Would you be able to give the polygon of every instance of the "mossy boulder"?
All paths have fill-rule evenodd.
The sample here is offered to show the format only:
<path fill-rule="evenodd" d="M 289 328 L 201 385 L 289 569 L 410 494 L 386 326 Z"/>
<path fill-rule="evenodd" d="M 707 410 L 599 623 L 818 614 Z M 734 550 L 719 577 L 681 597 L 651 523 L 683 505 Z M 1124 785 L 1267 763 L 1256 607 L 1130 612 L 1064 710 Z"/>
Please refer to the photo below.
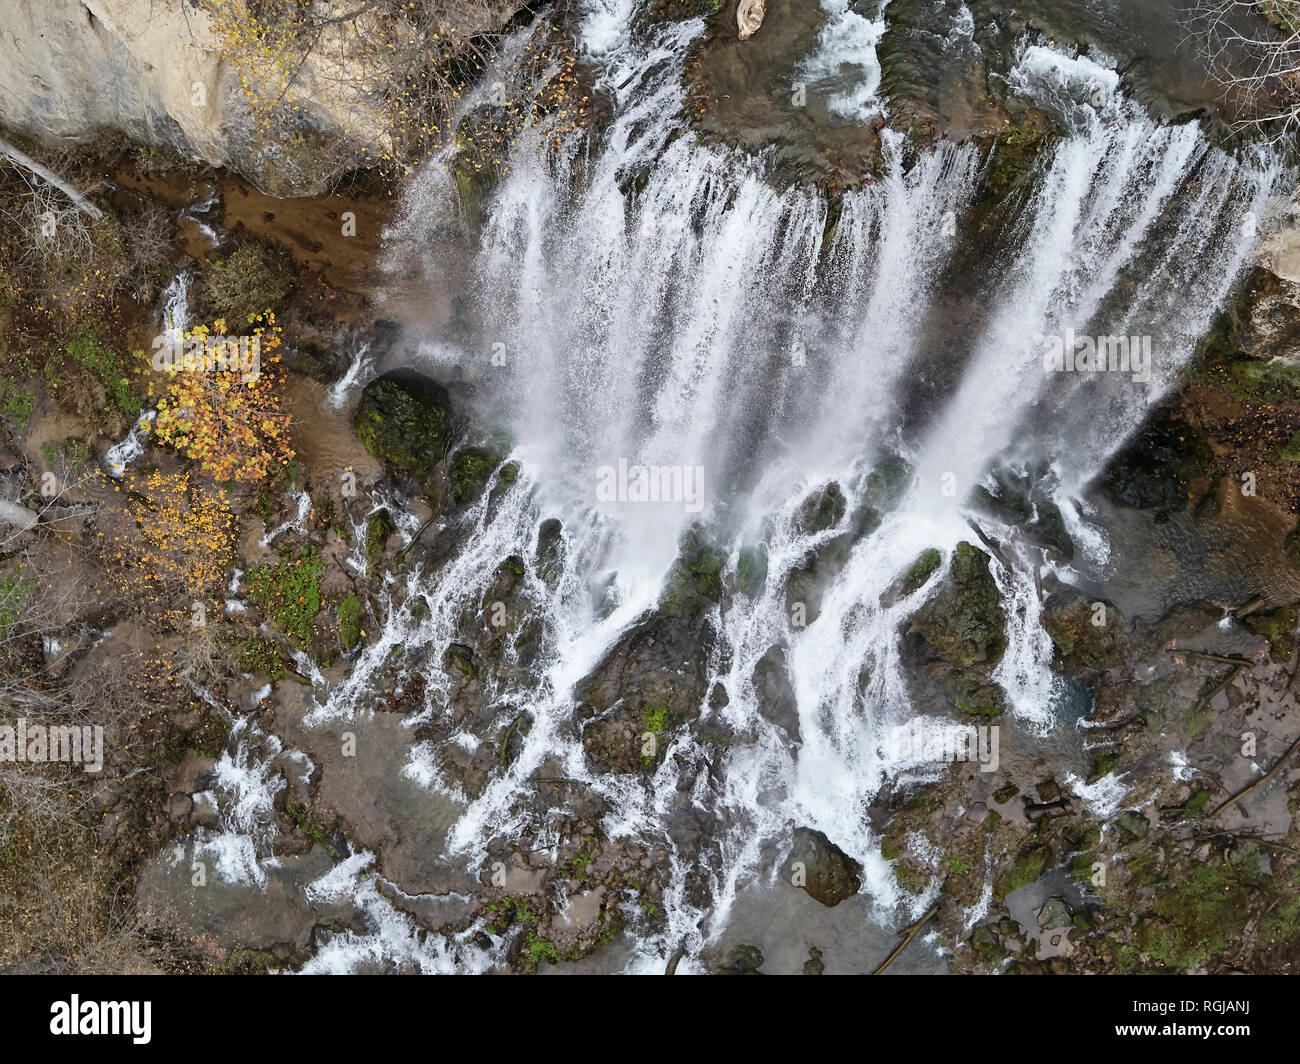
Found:
<path fill-rule="evenodd" d="M 926 583 L 934 572 L 939 568 L 942 562 L 941 552 L 934 548 L 929 548 L 919 556 L 903 579 L 902 589 L 905 594 L 912 594 Z"/>
<path fill-rule="evenodd" d="M 1010 121 L 995 135 L 987 140 L 993 154 L 985 178 L 985 194 L 992 202 L 997 203 L 1028 183 L 1042 153 L 1050 144 L 1057 132 L 1049 120 L 1038 111 L 1029 110 L 1017 121 Z"/>
<path fill-rule="evenodd" d="M 1056 478 L 1046 463 L 1024 469 L 1000 467 L 992 472 L 992 487 L 980 484 L 969 498 L 973 507 L 1003 523 L 1016 526 L 1018 538 L 1068 560 L 1074 557 L 1074 545 L 1067 531 L 1063 516 L 1052 495 L 1056 487 Z"/>
<path fill-rule="evenodd" d="M 1244 621 L 1253 632 L 1266 638 L 1269 642 L 1271 656 L 1274 661 L 1283 662 L 1288 661 L 1296 648 L 1296 632 L 1300 617 L 1295 606 L 1287 606 L 1265 613 L 1249 614 Z"/>
<path fill-rule="evenodd" d="M 489 447 L 464 447 L 457 451 L 451 462 L 450 473 L 453 501 L 459 506 L 476 500 L 481 496 L 490 476 L 501 462 L 501 456 Z"/>
<path fill-rule="evenodd" d="M 930 670 L 939 688 L 949 696 L 958 711 L 967 717 L 990 718 L 1001 715 L 1005 710 L 1005 694 L 999 686 L 988 679 L 984 671 L 976 667 L 954 666 L 948 663 L 939 663 Z"/>
<path fill-rule="evenodd" d="M 1137 841 L 1145 839 L 1151 828 L 1150 822 L 1141 812 L 1134 810 L 1129 810 L 1120 814 L 1115 821 L 1117 825 L 1130 840 Z"/>
<path fill-rule="evenodd" d="M 1005 649 L 1005 618 L 997 588 L 990 571 L 988 556 L 967 542 L 961 542 L 954 553 L 950 565 L 949 579 L 941 591 L 914 616 L 911 631 L 920 635 L 943 660 L 959 665 L 996 661 Z"/>
<path fill-rule="evenodd" d="M 920 589 L 942 565 L 942 553 L 934 548 L 929 548 L 921 553 L 905 573 L 888 588 L 882 597 L 882 605 L 890 607 Z"/>
<path fill-rule="evenodd" d="M 762 954 L 757 946 L 746 944 L 735 946 L 729 953 L 725 963 L 716 970 L 715 974 L 726 975 L 758 975 L 764 959 Z"/>
<path fill-rule="evenodd" d="M 400 471 L 417 476 L 426 475 L 445 456 L 454 438 L 454 424 L 450 399 L 445 389 L 426 379 L 410 374 L 382 376 L 366 386 L 354 418 L 354 426 L 358 439 L 368 452 L 387 461 Z"/>
<path fill-rule="evenodd" d="M 1073 675 L 1089 671 L 1110 669 L 1123 664 L 1125 654 L 1123 617 L 1116 608 L 1105 603 L 1094 603 L 1076 597 L 1063 601 L 1050 603 L 1043 614 L 1043 626 L 1051 637 L 1060 657 L 1063 671 Z"/>
<path fill-rule="evenodd" d="M 373 566 L 383 555 L 386 549 L 388 540 L 395 530 L 395 526 L 388 509 L 380 509 L 370 516 L 367 521 L 364 550 L 368 563 Z"/>
<path fill-rule="evenodd" d="M 837 525 L 843 520 L 847 503 L 840 486 L 835 482 L 831 482 L 810 495 L 801 505 L 797 520 L 799 526 L 806 534 L 819 534 Z"/>
<path fill-rule="evenodd" d="M 727 560 L 726 555 L 709 544 L 700 530 L 693 528 L 685 533 L 680 541 L 678 557 L 666 581 L 659 605 L 659 612 L 664 615 L 688 619 L 696 619 L 720 601 L 723 589 L 722 572 Z"/>
<path fill-rule="evenodd" d="M 1037 881 L 1047 869 L 1049 862 L 1049 852 L 1042 845 L 1030 844 L 1018 852 L 1011 865 L 1001 870 L 995 878 L 994 887 L 994 898 L 1000 901 L 1021 888 Z"/>
<path fill-rule="evenodd" d="M 359 597 L 355 595 L 348 595 L 338 605 L 339 641 L 344 650 L 351 650 L 360 642 L 362 634 L 362 622 L 364 618 L 364 607 Z"/>

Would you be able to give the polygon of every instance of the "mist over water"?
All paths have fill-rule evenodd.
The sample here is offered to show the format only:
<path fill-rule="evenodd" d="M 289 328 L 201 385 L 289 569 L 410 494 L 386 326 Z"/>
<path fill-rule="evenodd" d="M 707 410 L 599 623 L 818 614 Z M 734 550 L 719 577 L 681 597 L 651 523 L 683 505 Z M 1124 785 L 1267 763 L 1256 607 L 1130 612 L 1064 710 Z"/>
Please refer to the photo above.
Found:
<path fill-rule="evenodd" d="M 541 654 L 492 688 L 503 724 L 524 708 L 533 716 L 520 753 L 471 801 L 438 769 L 438 743 L 475 741 L 461 733 L 413 744 L 402 773 L 462 807 L 447 840 L 449 860 L 478 874 L 494 838 L 546 835 L 561 813 L 536 809 L 532 779 L 544 765 L 606 800 L 605 835 L 657 841 L 674 862 L 663 930 L 641 932 L 633 920 L 630 971 L 659 971 L 684 943 L 683 972 L 724 932 L 738 892 L 772 867 L 764 854 L 796 824 L 821 830 L 864 866 L 864 889 L 879 920 L 924 910 L 935 892 L 900 896 L 865 811 L 888 780 L 928 778 L 940 768 L 890 749 L 891 729 L 916 719 L 946 720 L 916 698 L 900 661 L 900 627 L 936 591 L 955 545 L 972 538 L 970 496 L 999 467 L 1043 466 L 1078 549 L 1104 565 L 1106 531 L 1090 525 L 1079 495 L 1178 374 L 1238 275 L 1280 173 L 1268 158 L 1234 158 L 1208 145 L 1195 123 L 1159 124 L 1123 97 L 1117 74 L 1097 61 L 1026 46 L 1008 82 L 1068 130 L 1038 161 L 1031 189 L 974 268 L 966 249 L 987 160 L 976 146 L 944 143 L 921 153 L 887 131 L 884 178 L 831 202 L 817 190 L 772 187 L 764 163 L 702 142 L 681 124 L 681 64 L 701 22 L 633 29 L 631 0 L 597 0 L 585 6 L 582 44 L 614 101 L 614 119 L 598 139 L 572 134 L 558 147 L 544 122 L 526 131 L 486 209 L 463 331 L 426 337 L 424 372 L 470 363 L 521 468 L 512 485 L 490 481 L 459 550 L 433 573 L 418 568 L 390 582 L 383 629 L 332 691 L 319 686 L 307 726 L 368 714 L 376 681 L 397 647 L 424 661 L 424 722 L 447 713 L 449 681 L 440 668 L 464 612 L 478 609 L 503 558 L 524 559 L 523 593 L 541 626 Z M 727 593 L 708 619 L 716 634 L 706 673 L 726 704 L 706 703 L 649 777 L 591 772 L 575 718 L 574 686 L 659 598 L 685 532 L 695 527 L 727 556 L 722 579 L 732 587 L 746 551 L 764 555 L 767 569 L 756 591 Z M 1015 725 L 1043 735 L 1058 727 L 1058 690 L 1034 576 L 1044 555 L 984 513 L 979 526 L 1005 549 L 991 564 L 1007 618 L 1007 650 L 995 674 Z M 326 971 L 415 957 L 430 971 L 465 965 L 453 944 L 415 938 L 369 882 L 363 859 L 320 890 L 353 891 L 381 930 L 334 939 L 308 967 Z M 1046 340 L 1069 329 L 1080 335 L 1152 337 L 1152 375 L 1045 372 Z M 619 465 L 703 472 L 702 507 L 597 497 L 601 470 Z M 844 561 L 805 624 L 793 623 L 786 585 L 814 554 L 848 535 Z M 797 708 L 799 741 L 760 711 L 754 670 L 774 646 L 780 648 Z M 405 210 L 420 218 L 455 211 L 455 183 L 436 167 L 414 179 Z M 854 58 L 862 81 L 843 92 L 854 114 L 879 113 L 879 73 L 866 29 Z M 801 516 L 808 499 L 833 481 L 845 504 L 829 527 L 810 532 Z M 692 730 L 718 723 L 747 738 L 707 765 Z M 683 853 L 675 825 L 685 805 L 712 827 L 704 853 Z M 897 594 L 898 580 L 927 548 L 938 548 L 945 562 L 915 591 Z M 539 528 L 550 517 L 562 523 L 559 573 L 542 572 Z M 946 319 L 961 294 L 971 326 L 955 332 Z M 867 505 L 881 511 L 879 526 L 862 532 L 853 522 Z M 227 774 L 234 789 L 254 767 L 235 761 Z M 880 471 L 895 470 L 896 488 L 881 495 Z M 820 51 L 805 62 L 848 68 Z"/>

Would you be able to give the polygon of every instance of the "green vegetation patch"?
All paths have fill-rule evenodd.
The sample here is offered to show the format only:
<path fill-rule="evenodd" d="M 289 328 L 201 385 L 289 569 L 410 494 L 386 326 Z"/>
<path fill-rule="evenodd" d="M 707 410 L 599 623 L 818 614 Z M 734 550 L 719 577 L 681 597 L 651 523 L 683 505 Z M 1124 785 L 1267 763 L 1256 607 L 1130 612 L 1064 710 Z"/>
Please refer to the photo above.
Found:
<path fill-rule="evenodd" d="M 16 379 L 12 377 L 0 375 L 0 422 L 19 432 L 25 428 L 32 414 L 34 405 L 34 397 L 32 393 L 20 387 Z"/>
<path fill-rule="evenodd" d="M 362 623 L 364 616 L 364 607 L 359 597 L 355 595 L 349 595 L 340 602 L 338 607 L 339 633 L 340 642 L 345 650 L 351 650 L 359 643 L 362 635 Z"/>
<path fill-rule="evenodd" d="M 303 803 L 286 802 L 285 812 L 303 834 L 322 849 L 333 859 L 338 859 L 340 855 L 329 839 L 334 829 L 334 822 L 315 812 Z"/>
<path fill-rule="evenodd" d="M 1173 878 L 1163 889 L 1157 891 L 1153 903 L 1154 918 L 1144 922 L 1139 932 L 1139 945 L 1144 952 L 1167 967 L 1185 971 L 1197 968 L 1225 949 L 1230 940 L 1244 928 L 1250 913 L 1251 896 L 1261 880 L 1257 857 L 1251 853 L 1234 864 L 1218 860 Z"/>
<path fill-rule="evenodd" d="M 1292 462 L 1300 462 L 1300 431 L 1292 439 L 1279 448 L 1279 454 L 1284 460 Z"/>
<path fill-rule="evenodd" d="M 127 372 L 127 363 L 124 357 L 102 346 L 99 341 L 97 325 L 88 323 L 77 330 L 68 342 L 67 353 L 72 360 L 90 372 L 103 384 L 113 401 L 122 412 L 132 418 L 138 417 L 142 408 L 141 399 L 134 394 Z"/>
<path fill-rule="evenodd" d="M 250 636 L 239 644 L 234 655 L 236 667 L 240 672 L 257 676 L 265 676 L 272 680 L 279 680 L 287 667 L 279 644 L 274 641 L 255 636 Z"/>
<path fill-rule="evenodd" d="M 314 547 L 306 547 L 295 561 L 256 567 L 248 571 L 247 582 L 250 597 L 264 617 L 270 620 L 301 647 L 305 648 L 312 635 L 312 622 L 321 608 L 320 587 L 324 564 Z"/>
<path fill-rule="evenodd" d="M 22 611 L 31 591 L 36 586 L 37 580 L 23 576 L 20 569 L 16 569 L 10 573 L 0 577 L 0 639 L 7 638 L 22 616 Z"/>
<path fill-rule="evenodd" d="M 225 320 L 233 327 L 267 311 L 277 312 L 282 309 L 295 284 L 296 270 L 290 255 L 272 245 L 262 242 L 249 242 L 240 247 L 227 258 L 213 265 L 204 277 L 204 295 L 214 317 Z"/>

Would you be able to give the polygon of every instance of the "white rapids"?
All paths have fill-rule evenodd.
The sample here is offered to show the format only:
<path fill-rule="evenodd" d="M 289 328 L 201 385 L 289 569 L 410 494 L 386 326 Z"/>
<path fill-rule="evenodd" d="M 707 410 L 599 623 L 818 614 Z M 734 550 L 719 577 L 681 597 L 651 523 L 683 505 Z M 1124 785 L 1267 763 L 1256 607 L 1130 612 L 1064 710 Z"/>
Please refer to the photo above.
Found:
<path fill-rule="evenodd" d="M 889 780 L 931 777 L 939 768 L 888 754 L 890 729 L 922 715 L 900 663 L 900 626 L 936 589 L 956 544 L 972 538 L 967 500 L 993 469 L 1047 460 L 1065 522 L 1079 548 L 1104 563 L 1107 543 L 1078 496 L 1176 376 L 1230 291 L 1280 174 L 1270 159 L 1234 158 L 1210 146 L 1196 124 L 1164 125 L 1124 98 L 1113 69 L 1041 46 L 1025 47 L 1009 80 L 1068 130 L 1043 156 L 1027 199 L 1004 223 L 998 260 L 977 274 L 979 312 L 938 350 L 946 293 L 987 162 L 975 146 L 945 144 L 922 154 L 886 134 L 884 179 L 830 202 L 816 190 L 772 188 L 761 162 L 710 146 L 682 127 L 680 62 L 703 25 L 696 21 L 635 30 L 629 0 L 590 0 L 582 23 L 586 50 L 614 101 L 614 117 L 599 143 L 572 135 L 557 149 L 545 121 L 526 132 L 490 201 L 474 267 L 478 335 L 465 347 L 431 336 L 428 361 L 470 366 L 513 440 L 518 479 L 471 509 L 471 531 L 442 566 L 388 581 L 381 629 L 307 717 L 308 726 L 369 713 L 378 680 L 400 652 L 425 679 L 421 723 L 447 715 L 450 682 L 440 667 L 463 613 L 478 609 L 503 558 L 523 558 L 522 594 L 540 623 L 542 651 L 523 680 L 496 687 L 497 731 L 524 707 L 533 717 L 521 750 L 471 801 L 440 773 L 438 745 L 478 742 L 459 729 L 412 746 L 403 773 L 462 805 L 445 855 L 478 873 L 494 840 L 550 830 L 533 807 L 531 777 L 548 763 L 607 802 L 602 832 L 662 844 L 673 869 L 657 931 L 630 915 L 630 971 L 659 971 L 684 942 L 681 971 L 698 970 L 699 950 L 720 938 L 740 890 L 774 871 L 763 854 L 798 824 L 821 830 L 865 867 L 864 890 L 880 920 L 932 900 L 899 895 L 864 812 Z M 722 578 L 732 586 L 747 551 L 766 556 L 766 576 L 752 594 L 729 594 L 714 611 L 708 686 L 726 689 L 726 705 L 702 705 L 698 724 L 679 729 L 653 777 L 592 773 L 574 719 L 574 687 L 659 596 L 683 534 L 695 524 L 727 555 Z M 1034 579 L 1042 557 L 986 515 L 982 526 L 1007 549 L 991 564 L 1007 616 L 1007 650 L 996 671 L 1014 725 L 1040 735 L 1055 727 L 1058 690 Z M 450 971 L 457 951 L 415 935 L 388 906 L 373 935 L 336 938 L 308 965 L 313 972 L 389 962 Z M 1044 342 L 1065 332 L 1154 336 L 1151 376 L 1045 372 Z M 705 508 L 598 499 L 600 472 L 623 461 L 667 470 L 703 469 Z M 807 625 L 792 624 L 786 584 L 814 552 L 851 530 L 853 517 L 870 499 L 880 512 L 879 526 L 857 537 Z M 779 647 L 797 707 L 798 743 L 760 712 L 754 668 Z M 234 758 L 220 774 L 240 803 L 241 848 L 222 863 L 255 876 L 259 807 L 241 797 L 251 767 Z M 453 182 L 437 168 L 415 178 L 405 210 L 424 219 L 455 209 Z M 845 498 L 844 515 L 828 530 L 803 532 L 798 514 L 807 497 L 834 481 Z M 704 773 L 691 730 L 716 721 L 747 737 Z M 666 823 L 683 802 L 716 826 L 702 853 L 686 853 Z M 884 595 L 926 548 L 938 548 L 946 564 L 909 596 Z M 855 19 L 852 63 L 873 65 L 877 25 L 827 0 L 835 19 Z M 367 857 L 323 891 L 352 890 L 361 908 L 379 912 Z M 547 576 L 538 564 L 539 526 L 549 517 L 561 521 L 561 572 Z M 879 113 L 875 68 L 843 102 L 845 113 Z M 873 474 L 891 461 L 904 471 L 894 495 L 881 503 Z M 687 885 L 687 872 L 707 882 L 707 904 Z M 402 224 L 397 239 L 415 240 L 421 226 Z M 497 344 L 505 366 L 483 364 Z M 818 53 L 809 65 L 850 62 Z"/>

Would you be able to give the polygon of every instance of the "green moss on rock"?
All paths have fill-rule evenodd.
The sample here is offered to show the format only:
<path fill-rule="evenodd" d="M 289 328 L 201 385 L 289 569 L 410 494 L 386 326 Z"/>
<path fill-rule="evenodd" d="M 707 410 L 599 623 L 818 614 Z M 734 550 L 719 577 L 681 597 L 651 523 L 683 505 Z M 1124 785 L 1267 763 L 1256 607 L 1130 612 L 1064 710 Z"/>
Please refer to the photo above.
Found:
<path fill-rule="evenodd" d="M 945 661 L 965 665 L 1000 657 L 1005 645 L 1005 618 L 996 584 L 990 572 L 988 556 L 963 540 L 955 550 L 950 566 L 950 583 L 915 616 L 911 630 L 919 634 Z"/>
<path fill-rule="evenodd" d="M 1037 881 L 1047 869 L 1049 858 L 1048 851 L 1040 845 L 1031 844 L 1019 852 L 1010 867 L 1004 870 L 995 878 L 994 897 L 1000 901 L 1021 888 Z"/>
<path fill-rule="evenodd" d="M 925 584 L 942 563 L 942 556 L 940 551 L 934 548 L 929 548 L 919 556 L 903 579 L 902 589 L 905 596 L 913 593 Z"/>
<path fill-rule="evenodd" d="M 682 536 L 678 558 L 667 580 L 659 605 L 659 614 L 672 617 L 696 617 L 720 599 L 722 591 L 721 573 L 727 559 L 724 553 L 711 547 L 698 529 L 690 529 Z"/>
<path fill-rule="evenodd" d="M 1046 121 L 1032 112 L 1018 121 L 1008 123 L 992 140 L 992 157 L 985 181 L 986 194 L 995 202 L 999 202 L 1027 182 L 1052 135 L 1049 129 L 1045 129 Z"/>
<path fill-rule="evenodd" d="M 1095 604 L 1084 600 L 1049 606 L 1043 615 L 1043 626 L 1052 638 L 1066 671 L 1072 674 L 1087 670 L 1104 670 L 1120 665 L 1124 662 L 1123 619 L 1118 610 L 1107 604 Z"/>
<path fill-rule="evenodd" d="M 1273 660 L 1280 662 L 1288 661 L 1296 647 L 1295 634 L 1299 620 L 1296 607 L 1285 607 L 1266 613 L 1249 614 L 1245 620 L 1247 625 L 1255 634 L 1263 636 L 1268 640 Z"/>
<path fill-rule="evenodd" d="M 1251 897 L 1257 886 L 1258 866 L 1242 860 L 1236 866 L 1222 861 L 1215 861 L 1171 879 L 1164 888 L 1157 891 L 1152 904 L 1153 915 L 1140 924 L 1137 940 L 1140 949 L 1168 968 L 1187 971 L 1201 967 L 1214 956 L 1223 952 L 1232 938 L 1241 933 L 1250 915 Z"/>
<path fill-rule="evenodd" d="M 492 449 L 484 447 L 466 447 L 457 451 L 452 460 L 450 470 L 453 499 L 459 506 L 480 498 L 492 471 L 501 463 L 501 456 Z"/>
<path fill-rule="evenodd" d="M 349 595 L 340 602 L 338 607 L 339 639 L 344 650 L 351 650 L 360 642 L 362 634 L 362 622 L 364 615 L 364 608 L 359 596 Z"/>
<path fill-rule="evenodd" d="M 372 566 L 385 552 L 388 539 L 396 529 L 388 509 L 381 509 L 369 517 L 366 528 L 365 545 L 365 552 L 368 563 Z"/>
<path fill-rule="evenodd" d="M 426 475 L 446 454 L 453 440 L 454 428 L 450 401 L 445 389 L 429 381 L 410 375 L 381 377 L 366 386 L 354 418 L 354 426 L 358 439 L 368 452 L 387 461 L 401 471 L 418 476 Z"/>
<path fill-rule="evenodd" d="M 818 534 L 838 525 L 843 519 L 846 509 L 846 500 L 838 483 L 831 482 L 808 497 L 801 505 L 798 518 L 799 525 L 807 534 Z"/>

